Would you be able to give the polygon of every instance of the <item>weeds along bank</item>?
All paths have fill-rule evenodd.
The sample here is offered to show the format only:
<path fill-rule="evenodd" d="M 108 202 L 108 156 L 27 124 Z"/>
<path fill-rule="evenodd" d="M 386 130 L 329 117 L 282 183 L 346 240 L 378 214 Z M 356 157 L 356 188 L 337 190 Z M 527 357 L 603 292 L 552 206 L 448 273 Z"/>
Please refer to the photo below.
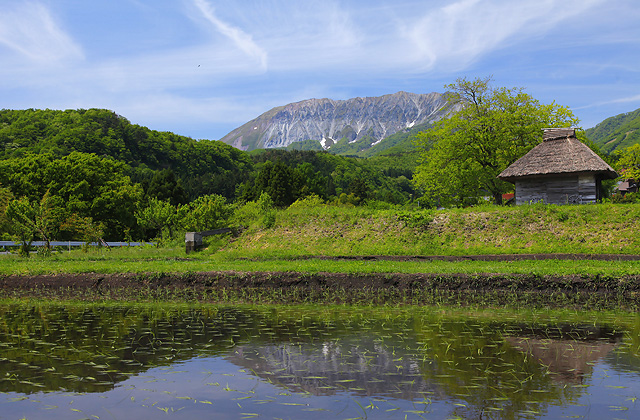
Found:
<path fill-rule="evenodd" d="M 184 233 L 179 233 L 171 240 L 158 240 L 156 246 L 76 251 L 58 250 L 49 256 L 20 257 L 16 255 L 0 255 L 0 275 L 97 272 L 102 273 L 150 272 L 173 273 L 209 271 L 261 271 L 338 272 L 481 273 L 596 274 L 605 275 L 640 274 L 640 261 L 575 261 L 555 259 L 501 262 L 496 259 L 489 261 L 448 262 L 431 260 L 427 264 L 419 258 L 371 259 L 370 256 L 455 256 L 533 254 L 583 254 L 640 255 L 640 236 L 638 232 L 640 204 L 605 204 L 574 206 L 556 206 L 538 205 L 511 207 L 490 206 L 440 210 L 410 210 L 399 208 L 378 209 L 364 206 L 305 205 L 304 201 L 286 209 L 264 214 L 247 208 L 238 210 L 229 225 L 236 229 L 236 235 L 212 236 L 205 238 L 207 246 L 204 250 L 185 255 Z"/>
<path fill-rule="evenodd" d="M 230 303 L 331 303 L 448 305 L 452 304 L 553 306 L 560 307 L 637 309 L 640 305 L 640 261 L 607 261 L 535 260 L 513 261 L 437 261 L 417 258 L 377 259 L 354 257 L 371 256 L 398 256 L 571 253 L 580 254 L 639 254 L 637 227 L 640 204 L 603 204 L 584 206 L 564 206 L 478 207 L 465 209 L 416 211 L 363 207 L 309 206 L 297 205 L 262 218 L 259 214 L 243 218 L 244 227 L 237 236 L 210 237 L 208 249 L 186 255 L 181 239 L 164 247 L 58 252 L 48 257 L 0 256 L 0 287 L 4 297 L 54 299 L 217 302 Z"/>
<path fill-rule="evenodd" d="M 640 236 L 637 231 L 640 218 L 640 204 L 608 204 L 561 206 L 539 204 L 513 207 L 486 206 L 461 209 L 422 210 L 375 209 L 368 207 L 340 207 L 324 205 L 295 205 L 277 212 L 267 228 L 261 218 L 244 219 L 246 228 L 241 235 L 227 242 L 213 238 L 209 252 L 225 253 L 232 256 L 281 258 L 304 255 L 344 256 L 349 255 L 460 255 L 537 253 L 640 254 Z"/>
<path fill-rule="evenodd" d="M 0 288 L 5 299 L 35 299 L 45 301 L 68 300 L 93 301 L 177 302 L 189 302 L 227 304 L 317 304 L 393 305 L 449 305 L 546 308 L 611 309 L 636 312 L 640 306 L 640 275 L 613 277 L 566 275 L 498 274 L 462 274 L 354 273 L 246 272 L 201 272 L 197 273 L 152 273 L 100 274 L 95 273 L 17 276 L 0 276 Z"/>

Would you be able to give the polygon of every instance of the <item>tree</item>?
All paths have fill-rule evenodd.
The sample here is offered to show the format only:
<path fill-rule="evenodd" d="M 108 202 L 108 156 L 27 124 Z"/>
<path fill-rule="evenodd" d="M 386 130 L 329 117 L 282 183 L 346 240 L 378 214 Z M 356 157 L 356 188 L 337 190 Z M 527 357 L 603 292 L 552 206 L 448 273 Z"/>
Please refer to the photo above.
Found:
<path fill-rule="evenodd" d="M 258 197 L 265 191 L 273 201 L 275 206 L 280 207 L 287 207 L 294 202 L 294 183 L 293 170 L 283 162 L 277 161 L 274 165 L 271 161 L 267 161 L 262 168 L 256 178 L 254 186 L 254 196 Z"/>
<path fill-rule="evenodd" d="M 9 222 L 6 215 L 6 210 L 9 203 L 12 200 L 13 196 L 10 190 L 1 186 L 0 187 L 0 237 L 7 233 L 9 228 Z"/>
<path fill-rule="evenodd" d="M 351 182 L 349 186 L 349 190 L 351 194 L 352 194 L 360 200 L 363 201 L 367 199 L 369 195 L 369 187 L 366 182 L 363 178 L 354 178 Z"/>
<path fill-rule="evenodd" d="M 137 224 L 148 233 L 150 231 L 160 235 L 163 240 L 166 232 L 167 232 L 169 237 L 173 237 L 173 232 L 177 217 L 177 209 L 168 201 L 163 201 L 156 198 L 152 198 L 147 206 L 136 212 Z"/>
<path fill-rule="evenodd" d="M 180 204 L 185 204 L 188 200 L 184 190 L 179 179 L 176 179 L 175 173 L 170 169 L 163 169 L 163 170 L 155 172 L 152 179 L 148 182 L 143 182 L 143 188 L 147 196 L 163 201 L 169 201 L 171 205 L 176 206 Z"/>
<path fill-rule="evenodd" d="M 136 226 L 135 211 L 142 196 L 142 188 L 137 184 L 133 184 L 126 174 L 128 167 L 124 163 L 92 154 L 74 152 L 59 159 L 50 154 L 27 154 L 20 158 L 0 160 L 0 182 L 11 190 L 14 195 L 20 197 L 24 196 L 33 202 L 39 201 L 49 190 L 52 197 L 60 198 L 60 205 L 69 215 L 74 213 L 81 217 L 90 217 L 94 222 L 103 224 L 107 239 L 122 239 L 126 231 Z"/>
<path fill-rule="evenodd" d="M 89 217 L 81 217 L 76 214 L 73 214 L 62 224 L 61 229 L 77 234 L 85 243 L 84 250 L 87 250 L 89 245 L 93 243 L 99 243 L 100 239 L 102 239 L 104 235 L 104 225 L 101 223 L 96 223 Z"/>
<path fill-rule="evenodd" d="M 63 215 L 61 209 L 61 201 L 58 197 L 52 196 L 48 190 L 38 203 L 30 202 L 28 198 L 23 197 L 9 201 L 6 211 L 6 215 L 10 222 L 10 229 L 22 243 L 21 250 L 21 254 L 28 256 L 29 251 L 31 244 L 35 237 L 38 237 L 45 242 L 44 248 L 46 253 L 50 253 L 51 249 L 50 243 L 54 236 L 60 229 L 63 222 Z"/>
<path fill-rule="evenodd" d="M 320 173 L 315 171 L 310 162 L 305 162 L 297 165 L 293 171 L 294 199 L 297 200 L 309 196 L 314 196 L 326 197 L 326 192 L 327 178 Z"/>
<path fill-rule="evenodd" d="M 420 151 L 420 159 L 414 180 L 418 187 L 424 190 L 426 199 L 433 205 L 463 205 L 474 204 L 484 195 L 492 195 L 494 203 L 501 204 L 502 194 L 513 190 L 512 184 L 498 179 L 497 175 L 522 156 L 542 140 L 541 130 L 546 127 L 568 127 L 576 125 L 579 121 L 568 108 L 554 104 L 544 105 L 525 93 L 522 88 L 495 88 L 490 85 L 491 78 L 468 80 L 463 78 L 448 86 L 448 101 L 453 111 L 450 117 L 436 122 L 431 129 L 417 135 L 416 144 Z"/>
<path fill-rule="evenodd" d="M 214 194 L 199 197 L 195 200 L 185 205 L 177 207 L 177 219 L 180 226 L 187 231 L 201 231 L 222 228 L 227 226 L 227 222 L 233 211 L 231 207 L 226 201 L 225 197 L 215 194 Z"/>
<path fill-rule="evenodd" d="M 640 180 L 640 144 L 635 144 L 621 151 L 619 159 L 615 167 L 624 179 L 629 179 Z"/>

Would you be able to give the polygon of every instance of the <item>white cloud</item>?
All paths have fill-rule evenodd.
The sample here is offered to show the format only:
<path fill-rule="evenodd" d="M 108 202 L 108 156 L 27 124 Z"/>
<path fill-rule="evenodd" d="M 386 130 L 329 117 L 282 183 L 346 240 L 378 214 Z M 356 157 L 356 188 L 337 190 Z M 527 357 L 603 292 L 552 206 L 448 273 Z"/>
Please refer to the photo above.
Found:
<path fill-rule="evenodd" d="M 584 100 L 582 104 L 621 98 L 601 104 L 622 104 L 639 100 L 633 82 L 625 82 L 629 89 L 612 91 L 611 80 L 619 84 L 637 74 L 637 9 L 631 0 L 610 3 L 603 0 L 407 0 L 392 2 L 385 0 L 156 0 L 142 3 L 137 0 L 112 0 L 108 2 L 35 0 L 0 0 L 0 89 L 5 107 L 105 107 L 155 127 L 156 123 L 168 128 L 169 121 L 182 127 L 247 121 L 274 106 L 312 97 L 345 98 L 390 93 L 398 90 L 421 91 L 442 90 L 442 85 L 459 77 L 501 73 L 518 85 L 547 84 L 550 101 L 558 98 L 560 88 L 572 92 L 568 103 L 575 102 L 576 77 L 585 85 L 600 83 L 609 89 Z M 82 40 L 82 49 L 69 33 Z M 91 20 L 104 22 L 97 27 L 90 24 Z"/>
<path fill-rule="evenodd" d="M 637 95 L 628 97 L 620 98 L 607 102 L 607 104 L 622 103 L 636 102 L 640 101 L 640 94 Z"/>
<path fill-rule="evenodd" d="M 463 69 L 478 58 L 492 51 L 515 43 L 529 37 L 543 34 L 563 21 L 586 11 L 603 2 L 603 0 L 459 0 L 454 3 L 430 11 L 413 23 L 405 24 L 401 30 L 417 51 L 417 59 L 421 60 L 423 69 L 431 69 L 437 66 L 455 70 Z"/>
<path fill-rule="evenodd" d="M 50 64 L 63 61 L 81 59 L 83 55 L 82 49 L 73 40 L 59 25 L 52 16 L 49 10 L 43 4 L 34 2 L 27 2 L 23 3 L 15 3 L 13 8 L 8 4 L 0 8 L 0 43 L 33 61 Z"/>
<path fill-rule="evenodd" d="M 590 108 L 603 106 L 608 105 L 620 104 L 629 103 L 640 102 L 640 94 L 635 95 L 623 97 L 609 100 L 600 102 L 594 103 L 588 105 L 572 108 L 575 110 L 586 109 Z"/>
<path fill-rule="evenodd" d="M 205 0 L 194 0 L 194 4 L 201 12 L 204 17 L 222 34 L 233 41 L 238 48 L 257 61 L 263 70 L 267 70 L 268 56 L 266 51 L 253 41 L 251 36 L 239 28 L 233 26 L 223 21 L 216 16 L 214 8 Z"/>

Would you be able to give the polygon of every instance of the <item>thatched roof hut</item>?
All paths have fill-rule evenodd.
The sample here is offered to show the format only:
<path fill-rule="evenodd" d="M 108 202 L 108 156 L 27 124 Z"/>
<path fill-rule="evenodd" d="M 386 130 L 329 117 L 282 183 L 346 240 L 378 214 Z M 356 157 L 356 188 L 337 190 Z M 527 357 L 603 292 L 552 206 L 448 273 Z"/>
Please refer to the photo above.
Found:
<path fill-rule="evenodd" d="M 543 142 L 537 146 L 498 175 L 500 179 L 514 183 L 516 187 L 516 204 L 521 204 L 540 201 L 557 204 L 578 203 L 588 203 L 600 200 L 601 179 L 617 178 L 616 172 L 594 152 L 576 138 L 574 128 L 551 128 L 544 129 Z"/>

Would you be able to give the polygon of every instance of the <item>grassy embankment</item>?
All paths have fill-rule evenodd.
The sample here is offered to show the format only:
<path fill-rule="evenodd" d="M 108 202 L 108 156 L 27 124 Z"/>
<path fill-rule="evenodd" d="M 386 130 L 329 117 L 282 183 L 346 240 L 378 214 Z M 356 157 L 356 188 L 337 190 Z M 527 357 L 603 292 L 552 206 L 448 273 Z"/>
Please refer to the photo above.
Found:
<path fill-rule="evenodd" d="M 174 273 L 213 271 L 279 271 L 369 273 L 515 273 L 547 275 L 583 274 L 616 276 L 640 273 L 640 261 L 576 261 L 560 260 L 493 262 L 489 261 L 425 261 L 331 260 L 308 258 L 317 257 L 389 255 L 396 256 L 566 253 L 589 254 L 640 254 L 640 236 L 637 230 L 640 204 L 603 204 L 580 206 L 553 206 L 539 205 L 512 207 L 487 206 L 464 209 L 408 211 L 395 209 L 377 210 L 364 207 L 296 206 L 277 212 L 275 226 L 266 229 L 260 216 L 239 221 L 247 227 L 239 237 L 210 238 L 208 249 L 186 256 L 181 239 L 168 247 L 61 252 L 49 257 L 22 258 L 15 256 L 0 256 L 0 275 L 92 272 L 103 273 L 129 272 L 138 273 Z"/>

